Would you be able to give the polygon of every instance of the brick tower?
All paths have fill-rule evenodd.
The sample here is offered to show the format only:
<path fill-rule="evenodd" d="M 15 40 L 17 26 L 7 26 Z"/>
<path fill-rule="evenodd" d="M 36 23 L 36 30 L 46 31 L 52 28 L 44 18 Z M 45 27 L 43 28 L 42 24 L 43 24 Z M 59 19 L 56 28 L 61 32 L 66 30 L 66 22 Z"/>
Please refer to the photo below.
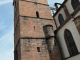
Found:
<path fill-rule="evenodd" d="M 14 0 L 14 4 L 13 2 L 14 6 L 14 60 L 54 60 L 52 59 L 57 60 L 61 60 L 60 54 L 58 49 L 57 44 L 55 47 L 54 40 L 55 42 L 54 37 L 53 29 L 57 28 L 55 26 L 55 24 L 52 17 L 49 6 L 47 2 L 47 0 Z"/>

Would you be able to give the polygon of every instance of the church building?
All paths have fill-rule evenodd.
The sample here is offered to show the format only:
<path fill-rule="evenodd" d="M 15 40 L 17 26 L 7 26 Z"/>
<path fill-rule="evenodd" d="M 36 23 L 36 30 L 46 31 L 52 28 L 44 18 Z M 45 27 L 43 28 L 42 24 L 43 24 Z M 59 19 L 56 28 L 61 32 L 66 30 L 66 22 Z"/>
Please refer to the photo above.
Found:
<path fill-rule="evenodd" d="M 53 16 L 53 18 L 55 22 L 57 29 L 55 31 L 56 41 L 57 39 L 58 43 L 62 57 L 63 60 L 80 60 L 80 0 L 64 0 L 64 1 L 60 7 L 61 8 L 58 8 L 56 12 Z"/>

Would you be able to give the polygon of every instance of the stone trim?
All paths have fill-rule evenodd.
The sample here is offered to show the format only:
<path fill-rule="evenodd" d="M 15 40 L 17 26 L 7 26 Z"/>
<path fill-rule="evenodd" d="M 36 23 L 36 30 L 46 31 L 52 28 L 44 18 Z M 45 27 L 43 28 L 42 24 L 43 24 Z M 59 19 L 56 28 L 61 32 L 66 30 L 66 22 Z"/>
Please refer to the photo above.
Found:
<path fill-rule="evenodd" d="M 20 39 L 48 39 L 53 37 L 54 38 L 56 37 L 54 36 L 51 36 L 47 37 L 20 37 L 17 43 L 14 48 L 14 51 L 20 41 Z"/>
<path fill-rule="evenodd" d="M 53 19 L 41 18 L 33 17 L 29 16 L 25 16 L 19 15 L 21 17 L 33 18 L 41 19 L 46 20 L 53 20 Z"/>
<path fill-rule="evenodd" d="M 48 39 L 46 38 L 56 37 L 54 36 L 50 36 L 48 37 L 20 37 L 20 39 Z"/>

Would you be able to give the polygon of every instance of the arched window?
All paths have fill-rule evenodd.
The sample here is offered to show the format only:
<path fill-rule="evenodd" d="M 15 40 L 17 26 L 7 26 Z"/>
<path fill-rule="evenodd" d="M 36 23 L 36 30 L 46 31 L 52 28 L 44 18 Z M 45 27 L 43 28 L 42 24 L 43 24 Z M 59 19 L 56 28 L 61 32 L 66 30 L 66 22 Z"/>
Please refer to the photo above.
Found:
<path fill-rule="evenodd" d="M 70 31 L 66 29 L 65 32 L 64 36 L 65 34 L 65 40 L 70 54 L 70 56 L 73 56 L 78 54 L 78 51 L 75 43 L 72 35 Z"/>
<path fill-rule="evenodd" d="M 71 3 L 74 10 L 78 8 L 80 5 L 80 4 L 79 0 L 71 0 Z"/>
<path fill-rule="evenodd" d="M 64 19 L 62 15 L 63 14 L 59 14 L 59 21 L 61 25 L 64 21 Z"/>
<path fill-rule="evenodd" d="M 37 10 L 36 13 L 37 18 L 39 18 L 39 12 Z"/>

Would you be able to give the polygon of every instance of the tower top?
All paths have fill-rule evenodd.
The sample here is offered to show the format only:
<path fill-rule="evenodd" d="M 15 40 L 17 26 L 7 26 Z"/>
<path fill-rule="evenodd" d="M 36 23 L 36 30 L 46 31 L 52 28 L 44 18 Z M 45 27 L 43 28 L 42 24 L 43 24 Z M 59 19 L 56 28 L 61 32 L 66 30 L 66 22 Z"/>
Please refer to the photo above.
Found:
<path fill-rule="evenodd" d="M 24 1 L 34 3 L 41 4 L 48 5 L 48 4 L 47 0 L 18 0 L 19 1 Z M 15 2 L 16 1 L 18 1 L 16 0 L 13 0 L 13 7 Z"/>

